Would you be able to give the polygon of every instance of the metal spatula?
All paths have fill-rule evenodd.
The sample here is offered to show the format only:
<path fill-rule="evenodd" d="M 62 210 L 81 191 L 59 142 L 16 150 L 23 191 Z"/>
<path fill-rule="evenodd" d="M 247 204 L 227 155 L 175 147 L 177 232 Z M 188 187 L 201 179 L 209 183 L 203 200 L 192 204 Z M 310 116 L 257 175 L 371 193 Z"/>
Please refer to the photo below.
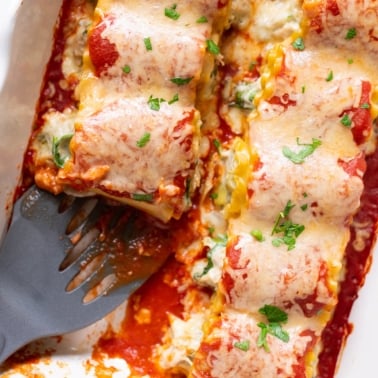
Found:
<path fill-rule="evenodd" d="M 91 274 L 85 274 L 80 283 L 72 286 L 72 279 L 78 272 L 83 263 L 80 259 L 81 250 L 89 251 L 93 259 L 94 252 L 100 248 L 92 246 L 98 242 L 98 233 L 92 231 L 92 237 L 82 238 L 83 244 L 79 249 L 72 248 L 72 238 L 67 233 L 80 226 L 80 218 L 86 218 L 88 214 L 81 214 L 94 212 L 95 203 L 83 208 L 73 205 L 61 212 L 62 200 L 33 186 L 16 202 L 11 223 L 0 250 L 0 363 L 21 347 L 32 341 L 42 337 L 63 334 L 86 326 L 102 318 L 120 304 L 148 278 L 163 263 L 163 259 L 152 262 L 148 268 L 140 267 L 140 274 L 133 274 L 134 279 L 86 302 L 82 300 L 94 286 L 94 282 L 98 283 L 105 275 L 106 259 L 101 261 L 100 268 L 96 267 Z M 71 282 L 71 291 L 67 292 L 67 284 Z M 150 264 L 148 259 L 141 264 Z M 72 251 L 67 255 L 67 249 Z"/>

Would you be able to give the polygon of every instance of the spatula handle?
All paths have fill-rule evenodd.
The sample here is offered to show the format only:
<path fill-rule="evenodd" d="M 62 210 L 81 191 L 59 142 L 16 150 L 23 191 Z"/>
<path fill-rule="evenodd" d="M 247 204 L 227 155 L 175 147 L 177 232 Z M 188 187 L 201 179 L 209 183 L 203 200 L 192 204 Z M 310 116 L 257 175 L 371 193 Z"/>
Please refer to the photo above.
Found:
<path fill-rule="evenodd" d="M 35 324 L 32 322 L 29 324 L 26 305 L 23 311 L 25 315 L 23 319 L 19 318 L 16 314 L 20 311 L 20 305 L 25 306 L 16 300 L 8 301 L 6 297 L 13 294 L 11 292 L 7 292 L 5 287 L 3 285 L 0 289 L 0 322 L 1 326 L 0 333 L 0 364 L 4 362 L 8 357 L 30 341 L 37 338 L 38 332 L 35 328 Z M 16 311 L 14 307 L 18 307 Z"/>
<path fill-rule="evenodd" d="M 22 244 L 16 245 L 9 243 L 9 239 L 6 238 L 0 250 L 0 355 L 0 363 L 4 362 L 11 354 L 29 342 L 45 334 L 44 320 L 40 313 L 39 299 L 41 298 L 41 294 L 33 285 L 28 274 L 25 274 L 25 270 L 15 268 L 23 256 L 20 250 L 23 246 Z M 12 258 L 8 258 L 11 253 Z"/>

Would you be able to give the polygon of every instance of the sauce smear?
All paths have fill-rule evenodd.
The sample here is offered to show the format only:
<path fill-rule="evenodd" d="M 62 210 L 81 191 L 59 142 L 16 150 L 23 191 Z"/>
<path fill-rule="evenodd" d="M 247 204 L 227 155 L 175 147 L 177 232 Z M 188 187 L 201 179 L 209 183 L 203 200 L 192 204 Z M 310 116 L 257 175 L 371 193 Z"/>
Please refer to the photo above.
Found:
<path fill-rule="evenodd" d="M 336 370 L 338 355 L 346 341 L 353 328 L 348 319 L 354 302 L 357 298 L 359 289 L 364 283 L 365 278 L 370 266 L 372 258 L 372 251 L 376 237 L 375 234 L 377 229 L 378 215 L 378 152 L 376 149 L 375 153 L 367 158 L 367 170 L 364 177 L 364 190 L 362 195 L 360 208 L 354 218 L 351 228 L 351 237 L 346 250 L 346 275 L 344 280 L 341 284 L 337 306 L 333 317 L 323 332 L 322 337 L 324 348 L 319 357 L 319 368 L 318 378 L 333 378 Z M 369 236 L 361 239 L 362 233 Z"/>

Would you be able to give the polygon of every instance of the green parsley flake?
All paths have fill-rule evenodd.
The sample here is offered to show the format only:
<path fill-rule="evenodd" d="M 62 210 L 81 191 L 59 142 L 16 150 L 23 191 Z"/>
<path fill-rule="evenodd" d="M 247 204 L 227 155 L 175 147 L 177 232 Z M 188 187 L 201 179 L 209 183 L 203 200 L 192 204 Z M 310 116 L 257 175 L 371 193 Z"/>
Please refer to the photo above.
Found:
<path fill-rule="evenodd" d="M 345 39 L 350 40 L 356 37 L 357 33 L 357 32 L 355 28 L 349 28 L 345 36 Z"/>
<path fill-rule="evenodd" d="M 344 126 L 350 128 L 352 125 L 352 121 L 350 117 L 346 112 L 340 120 L 340 123 Z"/>
<path fill-rule="evenodd" d="M 305 227 L 304 225 L 293 223 L 289 218 L 290 212 L 295 205 L 289 200 L 286 205 L 283 211 L 280 212 L 277 218 L 271 233 L 272 236 L 277 234 L 281 234 L 272 240 L 272 246 L 278 247 L 282 245 L 286 245 L 288 251 L 294 249 L 296 244 L 296 240 L 303 231 L 304 231 Z"/>
<path fill-rule="evenodd" d="M 147 132 L 136 142 L 136 145 L 141 148 L 145 146 L 150 140 L 151 134 Z"/>
<path fill-rule="evenodd" d="M 207 49 L 211 54 L 216 55 L 220 54 L 220 49 L 218 45 L 212 40 L 211 39 L 207 39 L 206 42 Z"/>
<path fill-rule="evenodd" d="M 179 101 L 179 95 L 176 93 L 172 98 L 172 99 L 168 101 L 169 106 L 170 105 L 178 101 Z"/>
<path fill-rule="evenodd" d="M 171 78 L 170 81 L 175 84 L 179 86 L 185 85 L 189 83 L 193 78 L 193 77 L 184 78 L 180 77 L 174 77 L 176 78 Z"/>
<path fill-rule="evenodd" d="M 326 78 L 326 80 L 327 82 L 332 81 L 334 77 L 332 69 L 328 74 Z"/>
<path fill-rule="evenodd" d="M 364 103 L 360 105 L 360 108 L 365 109 L 370 109 L 370 104 L 368 103 Z"/>
<path fill-rule="evenodd" d="M 145 39 L 144 37 L 144 44 L 147 51 L 152 51 L 152 45 L 150 37 L 146 37 Z"/>
<path fill-rule="evenodd" d="M 198 23 L 207 23 L 208 21 L 208 20 L 206 16 L 202 16 L 200 17 L 195 21 Z"/>
<path fill-rule="evenodd" d="M 256 80 L 256 81 L 249 82 L 247 81 L 238 83 L 235 89 L 234 101 L 230 102 L 230 106 L 234 106 L 238 108 L 243 109 L 251 110 L 255 108 L 254 100 L 256 96 L 261 90 L 260 82 Z"/>
<path fill-rule="evenodd" d="M 153 194 L 151 193 L 133 193 L 131 196 L 132 199 L 138 201 L 148 202 L 152 202 L 153 200 Z"/>
<path fill-rule="evenodd" d="M 254 239 L 260 242 L 264 241 L 265 239 L 261 231 L 262 230 L 255 229 L 253 230 L 252 230 L 250 234 L 254 237 Z"/>
<path fill-rule="evenodd" d="M 347 60 L 348 64 L 353 64 L 354 60 L 352 58 L 348 58 Z"/>
<path fill-rule="evenodd" d="M 215 244 L 207 253 L 206 258 L 207 256 L 207 264 L 204 268 L 201 274 L 195 274 L 194 278 L 200 278 L 208 273 L 210 269 L 214 267 L 212 256 L 216 249 L 226 247 L 228 240 L 228 236 L 226 235 L 220 235 L 212 239 L 215 243 Z"/>
<path fill-rule="evenodd" d="M 151 94 L 148 100 L 148 103 L 151 110 L 159 111 L 160 109 L 160 104 L 166 101 L 162 98 L 154 98 Z"/>
<path fill-rule="evenodd" d="M 122 69 L 123 72 L 127 74 L 131 72 L 131 69 L 129 65 L 125 65 Z"/>
<path fill-rule="evenodd" d="M 218 153 L 220 153 L 221 146 L 221 142 L 217 139 L 215 139 L 214 138 L 213 143 Z"/>
<path fill-rule="evenodd" d="M 237 348 L 243 351 L 248 351 L 250 347 L 250 342 L 249 340 L 245 340 L 243 341 L 236 342 L 232 345 Z"/>
<path fill-rule="evenodd" d="M 308 207 L 308 204 L 304 204 L 300 206 L 300 207 L 302 211 L 306 211 Z"/>
<path fill-rule="evenodd" d="M 178 20 L 180 16 L 176 9 L 177 8 L 177 4 L 173 4 L 171 7 L 167 8 L 164 9 L 164 12 L 165 16 L 169 18 L 174 20 Z"/>
<path fill-rule="evenodd" d="M 268 322 L 280 322 L 284 323 L 288 321 L 288 316 L 286 312 L 285 312 L 279 308 L 273 305 L 268 305 L 266 304 L 258 310 L 260 314 L 264 315 L 267 318 Z"/>
<path fill-rule="evenodd" d="M 321 145 L 321 141 L 318 139 L 312 138 L 312 143 L 308 144 L 302 143 L 299 142 L 299 138 L 297 138 L 297 145 L 299 146 L 303 146 L 302 149 L 297 152 L 292 151 L 292 150 L 285 146 L 282 150 L 283 155 L 296 164 L 302 164 L 308 156 L 309 156 Z"/>
<path fill-rule="evenodd" d="M 297 38 L 293 41 L 292 45 L 295 50 L 302 51 L 306 48 L 305 47 L 304 43 L 303 38 L 299 37 Z"/>
<path fill-rule="evenodd" d="M 213 200 L 218 198 L 218 193 L 214 192 L 211 192 L 209 195 L 212 200 L 213 198 Z"/>
<path fill-rule="evenodd" d="M 261 329 L 257 342 L 257 347 L 263 347 L 268 353 L 270 350 L 267 341 L 267 335 L 270 334 L 284 342 L 288 342 L 290 338 L 288 332 L 282 328 L 282 324 L 287 322 L 288 316 L 286 312 L 275 306 L 271 305 L 265 305 L 259 309 L 259 313 L 265 316 L 268 322 L 260 322 L 256 325 Z"/>
<path fill-rule="evenodd" d="M 270 351 L 267 341 L 267 335 L 270 334 L 274 336 L 282 341 L 287 343 L 289 340 L 289 336 L 288 332 L 283 329 L 281 324 L 273 323 L 265 324 L 267 323 L 260 322 L 256 325 L 261 329 L 257 342 L 257 346 L 259 347 L 263 347 L 267 353 L 268 352 Z"/>
<path fill-rule="evenodd" d="M 63 167 L 70 156 L 69 148 L 69 144 L 73 136 L 73 134 L 66 134 L 59 138 L 54 136 L 52 142 L 52 154 L 54 163 L 60 168 L 64 168 Z"/>

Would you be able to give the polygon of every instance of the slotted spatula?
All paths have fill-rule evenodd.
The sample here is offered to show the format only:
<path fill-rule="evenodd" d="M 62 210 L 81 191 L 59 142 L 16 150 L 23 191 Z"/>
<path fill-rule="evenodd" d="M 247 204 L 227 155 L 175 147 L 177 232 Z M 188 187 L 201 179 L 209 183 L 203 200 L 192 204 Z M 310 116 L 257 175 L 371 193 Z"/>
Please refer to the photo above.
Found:
<path fill-rule="evenodd" d="M 67 293 L 67 285 L 78 272 L 81 264 L 67 263 L 67 250 L 72 247 L 71 241 L 66 232 L 67 227 L 81 210 L 74 206 L 70 206 L 63 213 L 59 209 L 62 200 L 33 186 L 16 202 L 11 223 L 0 250 L 0 363 L 21 347 L 32 341 L 43 337 L 62 334 L 82 328 L 102 318 L 118 306 L 152 274 L 163 262 L 162 260 L 151 269 L 146 269 L 133 281 L 115 288 L 87 303 L 83 303 L 83 298 L 87 295 L 90 285 L 86 283 Z"/>

